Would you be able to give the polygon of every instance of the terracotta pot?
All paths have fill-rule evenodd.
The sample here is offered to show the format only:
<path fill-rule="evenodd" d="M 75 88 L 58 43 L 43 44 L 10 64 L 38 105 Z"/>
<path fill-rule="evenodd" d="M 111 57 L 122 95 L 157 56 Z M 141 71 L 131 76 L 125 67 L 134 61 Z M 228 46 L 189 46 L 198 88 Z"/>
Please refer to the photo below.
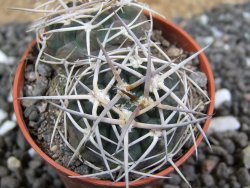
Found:
<path fill-rule="evenodd" d="M 26 51 L 23 56 L 18 66 L 15 77 L 13 89 L 14 108 L 19 126 L 22 132 L 26 139 L 35 151 L 48 163 L 57 171 L 62 180 L 68 188 L 102 188 L 109 187 L 120 188 L 125 186 L 125 182 L 120 182 L 114 183 L 109 181 L 105 181 L 88 178 L 80 179 L 72 179 L 67 176 L 74 176 L 78 175 L 78 174 L 64 167 L 57 163 L 46 154 L 42 151 L 32 138 L 25 124 L 22 110 L 19 98 L 21 96 L 24 80 L 25 60 L 31 49 L 36 43 L 34 40 L 31 45 Z M 158 29 L 162 30 L 164 37 L 171 42 L 176 43 L 180 47 L 190 52 L 196 52 L 201 49 L 194 40 L 184 31 L 173 23 L 158 16 L 154 16 L 154 27 Z M 215 92 L 214 81 L 213 75 L 208 61 L 204 53 L 199 55 L 200 65 L 201 70 L 207 75 L 208 79 L 208 92 L 211 102 L 209 105 L 207 113 L 210 116 L 212 116 L 214 107 L 214 96 Z M 134 188 L 144 187 L 161 180 L 154 178 L 150 177 L 131 183 L 130 187 Z M 178 166 L 185 162 L 191 155 L 195 151 L 195 147 L 193 145 L 175 164 Z M 173 167 L 169 167 L 157 174 L 157 175 L 161 176 L 165 176 L 174 170 Z M 209 125 L 210 119 L 207 119 L 203 127 L 204 132 L 206 132 Z M 198 146 L 204 136 L 200 134 L 196 141 Z"/>

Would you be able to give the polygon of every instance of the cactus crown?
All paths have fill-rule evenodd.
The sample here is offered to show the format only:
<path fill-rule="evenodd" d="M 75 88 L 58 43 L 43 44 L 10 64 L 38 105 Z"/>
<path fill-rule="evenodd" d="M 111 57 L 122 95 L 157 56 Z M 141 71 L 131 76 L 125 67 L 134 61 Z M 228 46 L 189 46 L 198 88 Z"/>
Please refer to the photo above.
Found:
<path fill-rule="evenodd" d="M 57 76 L 64 78 L 49 96 L 24 97 L 24 99 L 37 99 L 46 100 L 59 111 L 51 141 L 52 146 L 54 134 L 59 133 L 62 139 L 73 153 L 69 165 L 77 158 L 81 159 L 84 164 L 95 170 L 94 174 L 79 177 L 98 177 L 106 174 L 115 182 L 124 180 L 128 188 L 131 174 L 137 176 L 132 180 L 138 180 L 149 176 L 156 177 L 155 173 L 168 165 L 172 165 L 180 174 L 185 179 L 175 165 L 174 160 L 182 149 L 191 139 L 195 145 L 195 138 L 197 130 L 204 135 L 200 123 L 207 119 L 207 115 L 202 113 L 201 106 L 209 104 L 209 97 L 189 76 L 191 71 L 185 66 L 199 55 L 204 49 L 177 63 L 176 59 L 171 59 L 157 43 L 151 40 L 153 29 L 152 11 L 144 5 L 131 0 L 51 0 L 30 11 L 43 12 L 44 16 L 31 26 L 31 30 L 36 30 L 39 52 L 36 62 L 36 68 L 41 63 L 51 64 L 56 72 Z M 201 99 L 200 103 L 193 103 L 192 93 L 198 93 Z M 64 135 L 59 128 L 61 121 L 65 130 Z M 148 12 L 148 16 L 143 15 L 146 9 Z"/>

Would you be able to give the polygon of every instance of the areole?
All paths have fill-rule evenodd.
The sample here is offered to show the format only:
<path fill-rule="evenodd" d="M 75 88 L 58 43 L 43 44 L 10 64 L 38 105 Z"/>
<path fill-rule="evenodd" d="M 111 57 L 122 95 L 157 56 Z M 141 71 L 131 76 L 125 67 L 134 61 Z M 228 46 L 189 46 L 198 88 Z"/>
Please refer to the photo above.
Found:
<path fill-rule="evenodd" d="M 64 167 L 57 163 L 46 154 L 42 151 L 32 138 L 28 130 L 24 121 L 23 112 L 21 106 L 20 100 L 18 99 L 21 95 L 24 81 L 25 60 L 31 49 L 36 43 L 35 39 L 30 46 L 25 52 L 22 58 L 19 63 L 16 73 L 13 88 L 13 98 L 14 108 L 19 126 L 22 132 L 26 139 L 35 151 L 48 163 L 55 169 L 67 187 L 89 188 L 93 187 L 97 188 L 110 187 L 125 187 L 125 182 L 115 182 L 99 180 L 91 178 L 73 179 L 67 176 L 77 176 L 78 174 Z M 154 24 L 154 28 L 162 31 L 164 37 L 171 42 L 175 43 L 180 47 L 187 51 L 196 52 L 200 50 L 199 45 L 184 31 L 173 23 L 159 16 L 155 15 L 153 16 Z M 213 75 L 208 61 L 204 53 L 201 53 L 199 56 L 201 70 L 205 73 L 208 79 L 208 93 L 211 101 L 208 107 L 207 114 L 208 116 L 212 116 L 214 108 L 214 96 L 215 92 L 214 81 Z M 144 187 L 156 182 L 158 179 L 150 177 L 136 181 L 130 183 L 130 187 Z M 194 144 L 179 160 L 174 163 L 178 166 L 185 162 L 192 154 L 195 150 Z M 165 176 L 174 170 L 173 167 L 169 167 L 155 175 Z M 209 125 L 210 119 L 207 119 L 203 126 L 203 131 L 206 132 Z M 203 136 L 200 134 L 196 140 L 197 146 L 202 140 Z"/>

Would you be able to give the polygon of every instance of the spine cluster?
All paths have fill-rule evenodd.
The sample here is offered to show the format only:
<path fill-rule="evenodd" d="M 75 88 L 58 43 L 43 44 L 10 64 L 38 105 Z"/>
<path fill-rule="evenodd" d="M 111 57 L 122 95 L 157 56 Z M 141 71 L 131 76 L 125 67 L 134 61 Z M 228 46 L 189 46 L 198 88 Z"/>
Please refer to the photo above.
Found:
<path fill-rule="evenodd" d="M 191 71 L 188 66 L 204 49 L 199 51 L 180 61 L 170 58 L 157 42 L 152 41 L 153 27 L 153 12 L 144 5 L 131 0 L 104 0 L 92 1 L 88 0 L 82 1 L 50 0 L 40 5 L 36 9 L 28 11 L 44 13 L 44 16 L 32 25 L 31 30 L 36 30 L 39 53 L 36 60 L 36 68 L 41 63 L 50 64 L 58 75 L 64 78 L 63 87 L 54 88 L 54 95 L 30 97 L 23 97 L 27 99 L 35 99 L 46 100 L 59 111 L 59 115 L 54 126 L 54 130 L 51 141 L 52 145 L 55 134 L 59 133 L 63 141 L 73 153 L 69 165 L 77 158 L 81 159 L 84 164 L 95 170 L 96 173 L 72 178 L 91 177 L 98 177 L 107 174 L 114 182 L 125 181 L 128 188 L 132 173 L 135 181 L 147 177 L 153 177 L 166 178 L 153 175 L 165 167 L 171 164 L 180 174 L 184 178 L 174 163 L 175 158 L 191 140 L 195 146 L 197 131 L 204 135 L 201 125 L 207 118 L 200 107 L 209 104 L 209 97 L 190 77 Z M 200 95 L 201 103 L 195 103 L 192 95 L 194 91 Z M 63 128 L 64 134 L 60 128 L 60 123 Z"/>

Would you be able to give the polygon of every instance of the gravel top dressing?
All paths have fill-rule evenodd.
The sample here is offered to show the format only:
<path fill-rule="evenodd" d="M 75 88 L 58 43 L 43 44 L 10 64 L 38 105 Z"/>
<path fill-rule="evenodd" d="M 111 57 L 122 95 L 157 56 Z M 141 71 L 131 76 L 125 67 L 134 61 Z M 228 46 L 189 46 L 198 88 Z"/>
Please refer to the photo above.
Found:
<path fill-rule="evenodd" d="M 216 110 L 209 131 L 209 139 L 212 145 L 211 151 L 204 141 L 203 141 L 198 149 L 198 159 L 193 155 L 180 169 L 190 183 L 195 188 L 203 187 L 220 188 L 238 188 L 250 186 L 250 176 L 249 172 L 250 166 L 250 81 L 250 36 L 249 32 L 250 24 L 250 3 L 242 5 L 224 5 L 211 10 L 201 15 L 196 16 L 189 20 L 175 19 L 203 46 L 212 43 L 206 53 L 213 69 L 216 82 Z M 27 24 L 12 23 L 7 25 L 1 26 L 0 31 L 0 146 L 0 188 L 24 188 L 29 187 L 36 188 L 51 187 L 55 188 L 64 187 L 62 183 L 53 170 L 44 163 L 27 144 L 17 126 L 15 116 L 13 113 L 11 91 L 12 76 L 15 71 L 16 64 L 28 44 L 35 37 L 30 34 L 24 33 L 27 29 Z M 184 188 L 188 185 L 175 173 L 170 173 L 171 179 L 165 181 L 161 188 Z M 39 112 L 43 111 L 46 105 L 41 103 L 38 109 L 37 108 L 26 110 L 25 115 L 35 123 Z M 47 86 L 47 80 L 39 80 L 39 90 L 32 90 L 32 92 L 44 92 Z M 35 76 L 27 73 L 24 78 L 32 80 Z M 180 53 L 176 49 L 168 52 L 171 53 Z M 49 67 L 40 67 L 41 72 Z M 204 84 L 202 79 L 199 84 Z M 28 106 L 33 104 L 22 104 Z M 50 75 L 43 75 L 47 77 Z"/>

